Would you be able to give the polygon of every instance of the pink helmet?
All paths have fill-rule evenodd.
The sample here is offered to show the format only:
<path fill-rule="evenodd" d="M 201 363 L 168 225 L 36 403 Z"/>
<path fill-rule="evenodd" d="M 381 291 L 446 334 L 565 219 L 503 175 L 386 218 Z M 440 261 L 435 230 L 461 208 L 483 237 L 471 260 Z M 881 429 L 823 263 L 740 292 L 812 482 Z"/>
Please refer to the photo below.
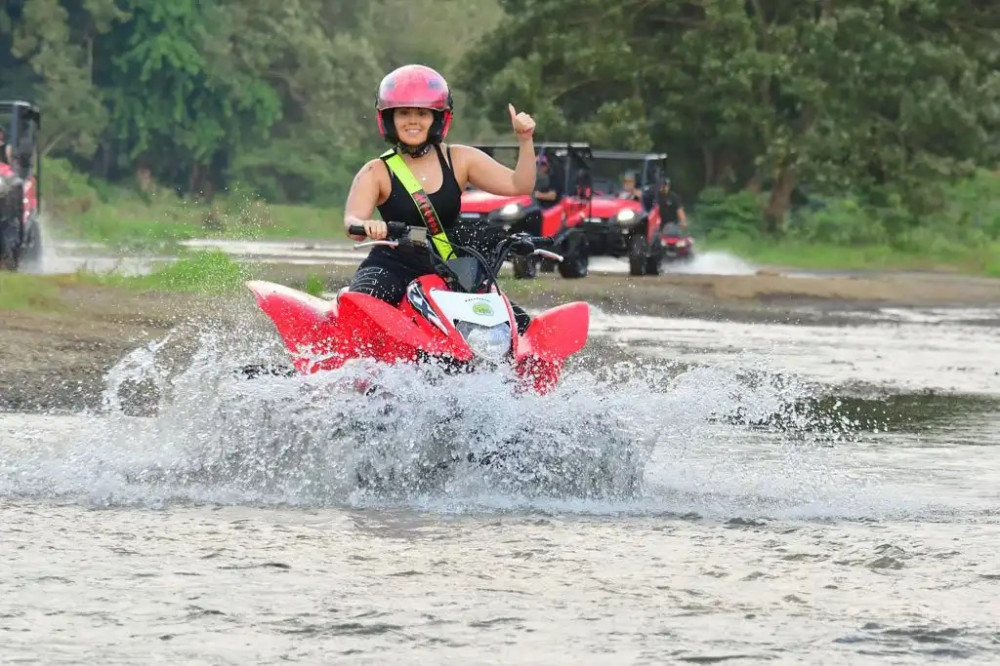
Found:
<path fill-rule="evenodd" d="M 428 135 L 428 143 L 440 143 L 446 135 L 452 119 L 452 98 L 447 82 L 440 73 L 429 67 L 414 64 L 400 67 L 386 75 L 382 80 L 378 89 L 376 106 L 378 127 L 381 135 L 390 143 L 397 144 L 399 140 L 392 118 L 393 109 L 402 107 L 425 108 L 433 111 L 435 118 Z"/>

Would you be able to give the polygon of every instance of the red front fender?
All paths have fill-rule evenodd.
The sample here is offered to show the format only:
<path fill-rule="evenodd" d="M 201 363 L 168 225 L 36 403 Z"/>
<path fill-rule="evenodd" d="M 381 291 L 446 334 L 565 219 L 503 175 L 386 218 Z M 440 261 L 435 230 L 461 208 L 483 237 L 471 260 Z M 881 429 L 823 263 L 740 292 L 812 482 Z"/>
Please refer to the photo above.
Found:
<path fill-rule="evenodd" d="M 532 379 L 536 392 L 545 393 L 553 387 L 558 380 L 565 359 L 585 346 L 589 331 L 589 306 L 583 302 L 573 302 L 547 310 L 534 318 L 525 334 L 519 339 L 516 356 L 516 363 L 519 373 Z"/>

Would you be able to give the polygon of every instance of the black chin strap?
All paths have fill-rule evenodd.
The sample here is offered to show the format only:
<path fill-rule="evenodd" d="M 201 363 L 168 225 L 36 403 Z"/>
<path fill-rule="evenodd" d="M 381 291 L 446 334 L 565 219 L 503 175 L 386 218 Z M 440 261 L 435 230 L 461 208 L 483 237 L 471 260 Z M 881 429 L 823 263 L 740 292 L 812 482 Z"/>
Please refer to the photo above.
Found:
<path fill-rule="evenodd" d="M 401 143 L 397 143 L 397 149 L 402 152 L 412 157 L 420 157 L 428 153 L 432 147 L 431 143 L 426 142 L 416 147 L 408 146 Z"/>

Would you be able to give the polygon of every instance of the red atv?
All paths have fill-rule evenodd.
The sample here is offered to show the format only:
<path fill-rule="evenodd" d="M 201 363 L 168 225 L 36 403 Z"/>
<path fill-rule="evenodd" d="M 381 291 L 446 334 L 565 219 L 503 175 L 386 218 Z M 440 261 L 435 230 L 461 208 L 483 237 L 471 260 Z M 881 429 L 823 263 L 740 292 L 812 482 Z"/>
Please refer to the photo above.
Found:
<path fill-rule="evenodd" d="M 655 196 L 666 166 L 666 153 L 593 150 L 591 154 L 591 174 L 594 192 L 589 213 L 583 227 L 591 254 L 618 257 L 629 257 L 630 275 L 659 275 L 664 261 L 693 258 L 693 240 L 676 225 L 669 225 L 662 230 L 658 209 L 655 205 Z M 636 194 L 622 191 L 617 176 L 623 171 L 634 180 Z"/>
<path fill-rule="evenodd" d="M 23 261 L 39 261 L 41 254 L 41 241 L 38 214 L 40 200 L 39 187 L 40 163 L 37 148 L 40 119 L 40 110 L 27 102 L 15 101 L 1 101 L 0 106 L 0 118 L 8 117 L 8 125 L 2 127 L 5 135 L 0 150 L 4 153 L 0 157 L 0 269 L 15 271 Z"/>
<path fill-rule="evenodd" d="M 388 364 L 438 362 L 453 370 L 492 369 L 504 363 L 513 367 L 521 378 L 521 386 L 544 394 L 555 387 L 566 359 L 584 347 L 589 332 L 589 307 L 583 302 L 568 303 L 536 315 L 522 335 L 519 331 L 513 309 L 498 285 L 496 275 L 509 254 L 544 254 L 557 261 L 561 258 L 540 248 L 552 240 L 517 232 L 509 236 L 486 257 L 470 248 L 454 245 L 460 257 L 446 261 L 435 260 L 435 273 L 417 278 L 408 285 L 405 298 L 395 307 L 366 294 L 343 292 L 334 301 L 326 301 L 275 283 L 252 281 L 247 283 L 264 312 L 271 318 L 291 355 L 295 369 L 304 373 L 338 369 L 352 359 L 369 358 Z M 361 243 L 355 247 L 374 245 L 427 244 L 426 229 L 389 221 L 389 235 L 386 240 Z M 364 235 L 364 227 L 351 227 L 350 234 Z M 256 374 L 255 368 L 243 371 L 249 376 Z"/>
<path fill-rule="evenodd" d="M 588 189 L 579 187 L 578 175 L 587 168 L 586 160 L 590 152 L 589 145 L 580 143 L 543 143 L 536 145 L 540 156 L 545 155 L 549 160 L 552 178 L 558 179 L 563 195 L 554 205 L 544 206 L 530 196 L 499 196 L 470 188 L 463 193 L 460 219 L 464 221 L 477 221 L 501 227 L 507 234 L 525 233 L 531 236 L 552 238 L 554 251 L 564 258 L 559 264 L 533 256 L 516 255 L 511 258 L 515 278 L 534 278 L 540 265 L 546 272 L 557 268 L 563 278 L 582 278 L 588 274 L 589 250 L 581 226 L 588 212 L 590 193 Z M 508 151 L 515 156 L 519 145 L 513 143 L 500 144 L 479 144 L 475 146 L 493 157 L 497 151 Z"/>
<path fill-rule="evenodd" d="M 663 260 L 670 262 L 675 261 L 691 261 L 694 257 L 694 241 L 678 223 L 672 222 L 661 226 L 659 237 L 659 251 Z"/>

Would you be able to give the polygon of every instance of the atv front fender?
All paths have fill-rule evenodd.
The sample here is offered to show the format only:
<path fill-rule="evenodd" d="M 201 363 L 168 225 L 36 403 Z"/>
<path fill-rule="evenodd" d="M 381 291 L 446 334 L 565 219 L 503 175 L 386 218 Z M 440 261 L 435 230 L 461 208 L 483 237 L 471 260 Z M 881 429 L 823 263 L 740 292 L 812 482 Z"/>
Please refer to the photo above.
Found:
<path fill-rule="evenodd" d="M 573 302 L 547 310 L 534 318 L 523 336 L 519 338 L 515 360 L 515 366 L 520 376 L 533 384 L 535 392 L 545 394 L 556 385 L 566 358 L 581 349 L 586 343 L 589 330 L 589 306 L 583 302 Z"/>

